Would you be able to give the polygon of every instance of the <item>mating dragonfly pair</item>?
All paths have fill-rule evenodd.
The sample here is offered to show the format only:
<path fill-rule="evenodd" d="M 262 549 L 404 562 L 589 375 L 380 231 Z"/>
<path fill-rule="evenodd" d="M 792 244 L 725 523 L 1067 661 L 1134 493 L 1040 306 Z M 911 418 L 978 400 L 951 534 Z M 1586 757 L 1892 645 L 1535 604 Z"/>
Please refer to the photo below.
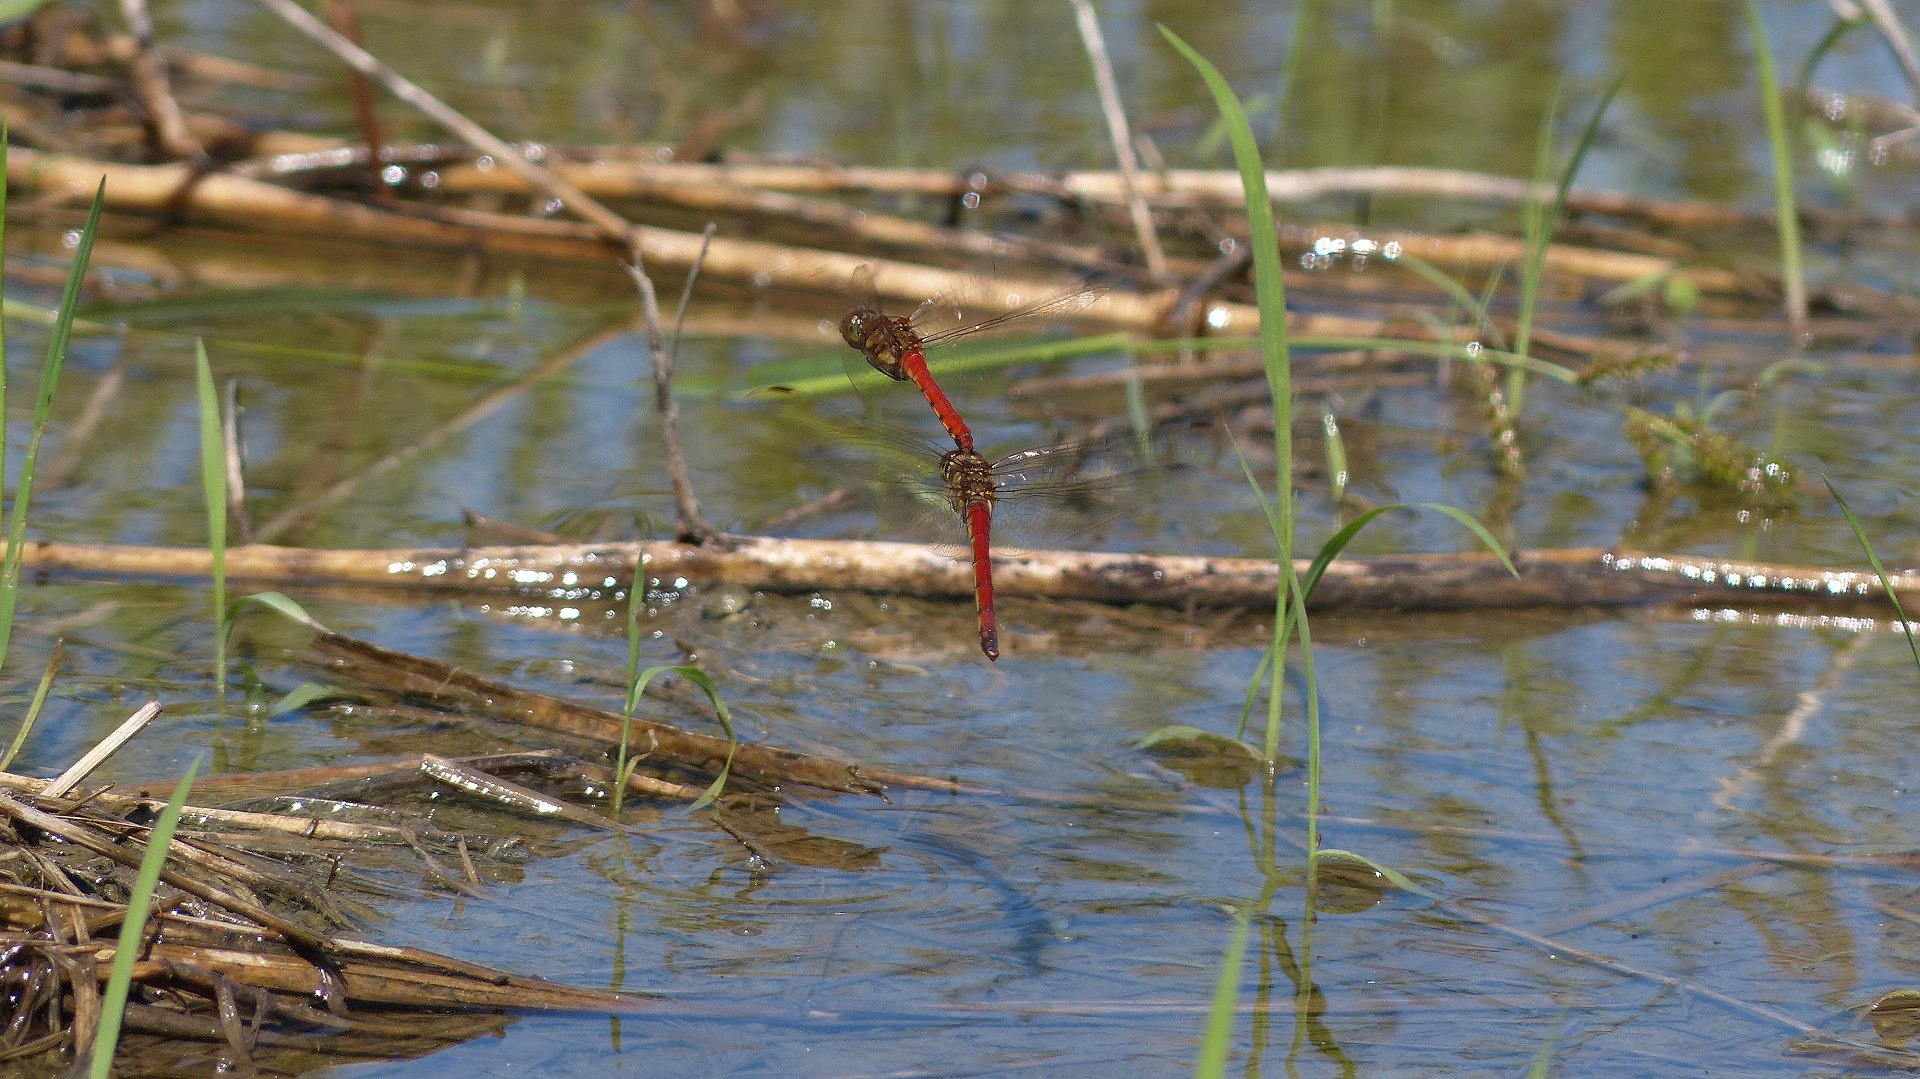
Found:
<path fill-rule="evenodd" d="M 973 568 L 981 650 L 992 661 L 1000 656 L 991 564 L 991 534 L 994 505 L 1002 499 L 1073 484 L 1060 478 L 1078 468 L 1087 448 L 1078 446 L 1056 446 L 1022 451 L 994 461 L 978 452 L 972 430 L 932 374 L 926 359 L 927 350 L 1022 319 L 1038 316 L 1067 316 L 1083 310 L 1102 295 L 1101 286 L 1084 286 L 1064 291 L 998 316 L 938 331 L 926 331 L 914 315 L 891 315 L 880 309 L 877 298 L 846 313 L 838 327 L 847 345 L 864 355 L 870 367 L 894 381 L 911 382 L 923 395 L 955 446 L 941 456 L 939 470 L 946 500 L 965 525 Z M 862 271 L 862 295 L 874 295 L 869 278 Z"/>

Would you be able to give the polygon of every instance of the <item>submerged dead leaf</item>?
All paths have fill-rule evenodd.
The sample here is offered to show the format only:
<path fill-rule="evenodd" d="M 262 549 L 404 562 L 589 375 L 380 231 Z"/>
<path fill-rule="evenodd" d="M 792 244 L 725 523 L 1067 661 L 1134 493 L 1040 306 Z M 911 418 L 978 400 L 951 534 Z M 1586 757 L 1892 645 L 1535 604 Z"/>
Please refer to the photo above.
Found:
<path fill-rule="evenodd" d="M 1241 741 L 1191 726 L 1177 724 L 1162 727 L 1142 737 L 1136 745 L 1150 754 L 1160 763 L 1199 785 L 1219 789 L 1238 789 L 1257 777 L 1262 762 L 1257 751 Z"/>
<path fill-rule="evenodd" d="M 1882 1043 L 1890 1047 L 1904 1047 L 1920 1034 L 1920 989 L 1901 988 L 1883 994 L 1865 1007 L 1865 1015 L 1872 1024 Z"/>

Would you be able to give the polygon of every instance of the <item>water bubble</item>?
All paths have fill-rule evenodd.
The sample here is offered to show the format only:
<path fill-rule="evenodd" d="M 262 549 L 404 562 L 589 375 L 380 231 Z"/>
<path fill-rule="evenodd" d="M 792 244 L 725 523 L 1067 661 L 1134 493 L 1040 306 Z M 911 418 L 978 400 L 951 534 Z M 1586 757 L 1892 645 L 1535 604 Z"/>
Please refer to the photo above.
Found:
<path fill-rule="evenodd" d="M 421 187 L 431 190 L 436 188 L 440 185 L 441 179 L 441 175 L 436 171 L 426 171 L 421 174 L 419 178 L 419 183 Z"/>
<path fill-rule="evenodd" d="M 404 182 L 407 174 L 405 168 L 396 164 L 386 166 L 380 170 L 380 178 L 382 182 L 392 186 L 396 186 Z"/>
<path fill-rule="evenodd" d="M 1477 358 L 1481 353 L 1483 349 L 1483 344 L 1478 339 L 1467 343 L 1464 347 L 1464 351 L 1469 358 Z"/>
<path fill-rule="evenodd" d="M 1223 307 L 1216 306 L 1209 309 L 1206 314 L 1205 321 L 1208 328 L 1216 331 L 1225 329 L 1232 323 L 1232 316 L 1230 311 Z"/>
<path fill-rule="evenodd" d="M 979 208 L 981 204 L 981 196 L 979 192 L 975 191 L 968 191 L 962 197 L 960 201 L 963 208 L 969 210 L 974 210 Z"/>
<path fill-rule="evenodd" d="M 546 215 L 551 216 L 560 214 L 564 208 L 564 203 L 561 199 L 553 198 L 545 201 L 541 207 L 541 212 Z"/>
<path fill-rule="evenodd" d="M 476 170 L 482 172 L 491 172 L 496 166 L 496 161 L 492 155 L 483 154 L 476 158 L 473 164 Z"/>

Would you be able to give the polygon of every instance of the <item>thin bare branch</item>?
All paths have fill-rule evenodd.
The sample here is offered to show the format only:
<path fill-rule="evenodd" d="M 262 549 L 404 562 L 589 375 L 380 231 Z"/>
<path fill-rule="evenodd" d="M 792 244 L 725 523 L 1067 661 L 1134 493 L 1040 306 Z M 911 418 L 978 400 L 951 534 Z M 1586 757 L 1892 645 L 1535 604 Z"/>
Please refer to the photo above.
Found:
<path fill-rule="evenodd" d="M 1090 59 L 1096 86 L 1122 178 L 1125 200 L 1149 271 L 1157 281 L 1166 282 L 1168 275 L 1167 262 L 1154 227 L 1151 213 L 1141 193 L 1138 178 L 1139 168 L 1128 123 L 1098 20 L 1090 0 L 1070 0 L 1081 39 Z"/>
<path fill-rule="evenodd" d="M 721 542 L 698 547 L 671 541 L 454 549 L 323 550 L 252 545 L 228 549 L 226 563 L 229 578 L 501 594 L 532 594 L 565 589 L 580 602 L 617 600 L 638 565 L 651 577 L 799 592 L 827 589 L 953 597 L 972 596 L 971 569 L 946 549 L 918 544 L 725 536 Z M 1886 599 L 1875 574 L 1841 568 L 1797 566 L 1605 548 L 1535 550 L 1516 557 L 1517 579 L 1489 554 L 1421 554 L 1334 561 L 1309 601 L 1315 610 L 1446 610 L 1604 606 L 1666 602 L 1752 606 L 1766 604 L 1837 611 L 1836 617 L 1883 616 Z M 1003 595 L 1178 607 L 1262 607 L 1271 604 L 1277 576 L 1272 560 L 1010 549 L 995 552 L 996 584 Z M 22 564 L 38 572 L 204 577 L 212 567 L 205 549 L 28 542 Z M 1890 584 L 1905 601 L 1920 606 L 1920 570 L 1894 573 Z"/>
<path fill-rule="evenodd" d="M 325 26 L 290 0 L 258 0 L 262 5 L 357 70 L 381 82 L 391 93 L 494 157 L 499 164 L 514 171 L 540 191 L 560 200 L 571 212 L 600 229 L 627 249 L 636 249 L 639 241 L 633 225 L 569 182 L 534 163 L 508 143 L 479 126 L 338 33 Z"/>
<path fill-rule="evenodd" d="M 203 150 L 188 128 L 186 119 L 172 92 L 164 63 L 157 49 L 154 26 L 144 0 L 120 0 L 121 11 L 128 24 L 137 47 L 130 63 L 135 92 L 147 113 L 155 141 L 170 157 L 196 159 L 203 156 Z"/>
<path fill-rule="evenodd" d="M 240 408 L 238 401 L 238 379 L 229 379 L 224 387 L 222 417 L 223 454 L 225 464 L 228 507 L 237 540 L 243 545 L 255 542 L 247 511 L 245 465 L 238 425 Z"/>
<path fill-rule="evenodd" d="M 380 149 L 384 143 L 371 86 L 365 73 L 355 70 L 352 74 L 352 95 L 362 142 L 367 151 L 365 163 L 370 190 L 376 198 L 386 200 L 392 198 L 392 190 L 381 179 L 382 164 Z M 356 46 L 361 46 L 362 42 L 356 14 L 350 0 L 327 0 L 324 6 L 329 21 L 336 32 Z"/>
<path fill-rule="evenodd" d="M 703 517 L 687 471 L 678 429 L 678 406 L 672 392 L 672 377 L 678 337 L 669 345 L 662 329 L 656 291 L 640 260 L 636 259 L 626 266 L 640 296 L 649 353 L 652 361 L 656 408 L 659 415 L 665 458 L 676 507 L 678 538 L 685 542 L 709 543 L 719 534 Z M 710 244 L 714 227 L 708 225 L 702 250 L 689 272 L 678 315 L 683 318 L 693 285 Z"/>

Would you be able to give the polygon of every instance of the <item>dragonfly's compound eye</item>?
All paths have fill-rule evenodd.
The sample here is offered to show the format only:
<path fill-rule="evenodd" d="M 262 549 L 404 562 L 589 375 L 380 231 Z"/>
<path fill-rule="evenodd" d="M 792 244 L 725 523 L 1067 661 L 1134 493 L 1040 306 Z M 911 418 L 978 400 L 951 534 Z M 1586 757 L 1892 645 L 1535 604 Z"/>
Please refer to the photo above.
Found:
<path fill-rule="evenodd" d="M 842 320 L 839 329 L 844 341 L 852 348 L 865 351 L 874 316 L 873 312 L 863 309 L 851 310 Z"/>

